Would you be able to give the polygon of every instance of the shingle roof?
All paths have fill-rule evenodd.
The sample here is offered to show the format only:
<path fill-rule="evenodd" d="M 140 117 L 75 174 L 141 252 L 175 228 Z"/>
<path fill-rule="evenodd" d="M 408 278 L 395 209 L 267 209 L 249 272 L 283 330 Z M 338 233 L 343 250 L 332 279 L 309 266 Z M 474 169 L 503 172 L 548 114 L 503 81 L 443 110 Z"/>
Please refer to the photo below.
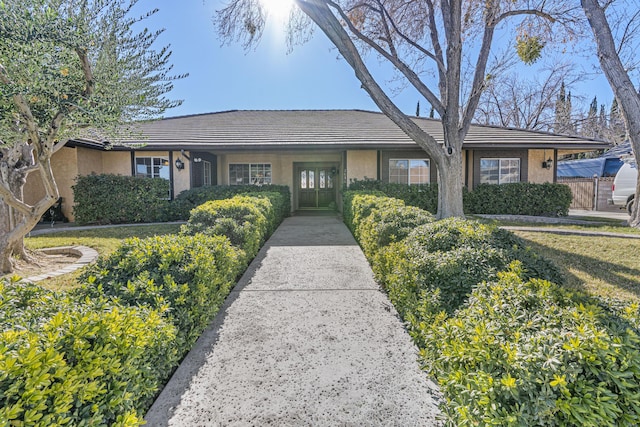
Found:
<path fill-rule="evenodd" d="M 221 112 L 175 117 L 138 124 L 145 138 L 123 141 L 128 144 L 145 144 L 145 150 L 172 149 L 201 150 L 311 148 L 413 148 L 416 144 L 382 113 L 357 110 L 288 110 L 236 111 Z M 465 141 L 465 148 L 535 148 L 590 149 L 606 148 L 610 145 L 604 142 L 569 136 L 556 135 L 548 133 L 479 125 L 472 125 Z M 414 117 L 414 121 L 439 141 L 443 141 L 443 131 L 439 120 Z"/>

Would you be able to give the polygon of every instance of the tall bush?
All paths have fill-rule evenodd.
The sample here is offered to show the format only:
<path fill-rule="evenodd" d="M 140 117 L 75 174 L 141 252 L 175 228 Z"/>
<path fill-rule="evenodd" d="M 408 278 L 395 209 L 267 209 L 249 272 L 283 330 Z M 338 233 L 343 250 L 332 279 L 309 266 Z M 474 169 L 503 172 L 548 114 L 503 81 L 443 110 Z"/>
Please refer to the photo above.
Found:
<path fill-rule="evenodd" d="M 464 209 L 467 214 L 488 214 L 550 216 L 555 217 L 568 215 L 568 210 L 572 200 L 571 190 L 564 184 L 546 183 L 539 184 L 523 182 L 497 185 L 493 184 L 481 184 L 469 191 L 464 190 Z M 402 200 L 408 205 L 417 207 L 436 213 L 437 207 L 438 188 L 437 184 L 417 185 L 409 185 L 389 183 L 384 183 L 380 181 L 354 181 L 349 185 L 348 190 L 353 191 L 378 191 L 390 197 Z"/>
<path fill-rule="evenodd" d="M 78 224 L 105 224 L 136 223 L 162 221 L 166 220 L 169 203 L 170 184 L 168 180 L 157 178 L 135 177 L 106 174 L 98 175 L 78 176 L 73 187 L 75 204 L 73 208 L 75 220 Z"/>

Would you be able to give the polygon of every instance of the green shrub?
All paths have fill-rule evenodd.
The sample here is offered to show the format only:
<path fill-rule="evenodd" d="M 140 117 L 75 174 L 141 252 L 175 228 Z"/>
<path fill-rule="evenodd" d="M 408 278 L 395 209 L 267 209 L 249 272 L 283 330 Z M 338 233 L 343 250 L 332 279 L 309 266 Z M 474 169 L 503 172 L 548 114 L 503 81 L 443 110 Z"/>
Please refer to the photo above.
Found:
<path fill-rule="evenodd" d="M 73 208 L 75 220 L 78 224 L 110 224 L 164 221 L 167 219 L 170 185 L 168 180 L 157 178 L 122 176 L 106 174 L 98 175 L 78 176 L 73 188 L 75 204 Z"/>
<path fill-rule="evenodd" d="M 387 209 L 394 207 L 400 208 L 405 206 L 404 202 L 400 200 L 387 197 L 382 193 L 378 192 L 371 192 L 366 191 L 362 192 L 346 192 L 343 199 L 344 211 L 344 218 L 345 222 L 358 241 L 360 234 L 359 228 L 361 224 L 374 210 Z"/>
<path fill-rule="evenodd" d="M 420 350 L 421 359 L 426 371 L 438 381 L 445 398 L 442 408 L 449 425 L 478 425 L 551 426 L 576 425 L 631 426 L 640 424 L 640 310 L 638 305 L 607 301 L 568 290 L 541 278 L 561 279 L 556 267 L 530 250 L 512 233 L 472 221 L 453 218 L 419 225 L 403 240 L 397 240 L 377 250 L 368 250 L 376 277 L 382 284 Z M 365 219 L 351 225 L 360 231 L 360 240 L 375 243 L 376 227 L 368 221 L 374 221 L 378 210 L 365 203 L 370 212 Z M 359 196 L 353 195 L 351 202 L 358 207 Z M 409 209 L 394 205 L 393 209 Z"/>
<path fill-rule="evenodd" d="M 188 351 L 223 303 L 241 270 L 243 253 L 232 246 L 226 236 L 208 236 L 200 234 L 195 236 L 177 235 L 158 236 L 144 239 L 128 239 L 111 255 L 100 259 L 81 276 L 80 280 L 87 283 L 75 292 L 83 297 L 96 298 L 102 296 L 112 297 L 121 304 L 134 307 L 143 305 L 163 311 L 168 319 L 177 329 L 177 336 L 173 344 L 181 356 Z"/>
<path fill-rule="evenodd" d="M 497 185 L 480 184 L 471 191 L 464 191 L 464 211 L 471 214 L 498 214 L 548 216 L 566 216 L 572 199 L 571 191 L 566 185 L 550 183 L 537 184 L 533 183 L 521 182 Z M 437 212 L 438 184 L 414 185 L 384 183 L 380 181 L 354 181 L 348 187 L 348 191 L 377 191 L 389 197 L 403 200 L 407 205 L 419 207 L 433 213 Z"/>
<path fill-rule="evenodd" d="M 229 199 L 210 201 L 203 204 L 192 210 L 188 223 L 182 226 L 181 230 L 182 234 L 194 235 L 198 233 L 209 235 L 223 235 L 228 237 L 232 244 L 245 252 L 247 262 L 254 257 L 265 240 L 274 221 L 268 222 L 267 217 L 274 218 L 272 206 L 268 198 L 237 195 Z"/>
<path fill-rule="evenodd" d="M 50 426 L 55 425 L 94 425 L 137 426 L 143 423 L 141 408 L 148 407 L 178 360 L 175 349 L 171 345 L 175 337 L 175 328 L 164 320 L 161 311 L 140 307 L 123 307 L 101 297 L 90 299 L 77 299 L 61 293 L 54 293 L 31 284 L 9 282 L 4 280 L 0 282 L 0 405 L 0 425 Z"/>
<path fill-rule="evenodd" d="M 446 413 L 451 425 L 475 425 L 480 424 L 534 426 L 578 425 L 605 426 L 632 426 L 640 424 L 640 343 L 637 305 L 628 305 L 620 311 L 613 310 L 595 298 L 567 291 L 549 282 L 535 279 L 524 281 L 515 263 L 509 272 L 499 274 L 498 280 L 480 284 L 474 290 L 467 306 L 450 318 L 440 314 L 416 326 L 413 333 L 419 335 L 422 344 L 421 357 L 427 371 L 436 377 L 447 398 Z"/>
<path fill-rule="evenodd" d="M 541 278 L 561 282 L 562 278 L 558 269 L 554 265 L 526 247 L 524 241 L 507 231 L 473 221 L 457 218 L 449 218 L 427 223 L 415 227 L 404 240 L 387 248 L 380 249 L 378 254 L 371 258 L 372 266 L 377 279 L 382 283 L 400 313 L 410 312 L 422 304 L 424 294 L 432 304 L 437 303 L 440 309 L 452 313 L 464 303 L 475 286 L 482 281 L 495 279 L 497 273 L 505 268 L 514 260 L 521 261 L 527 278 Z M 439 300 L 434 300 L 430 294 L 438 290 Z M 368 241 L 363 235 L 361 241 Z"/>
<path fill-rule="evenodd" d="M 344 222 L 351 231 L 355 234 L 355 229 L 356 225 L 359 221 L 359 216 L 357 222 L 354 218 L 354 209 L 353 202 L 354 198 L 358 198 L 362 196 L 370 196 L 385 197 L 385 194 L 379 191 L 372 190 L 372 191 L 365 190 L 363 191 L 347 191 L 343 192 L 342 196 L 343 202 L 343 218 Z"/>
<path fill-rule="evenodd" d="M 219 200 L 228 199 L 240 194 L 247 194 L 256 195 L 262 193 L 279 193 L 284 198 L 280 201 L 276 201 L 272 200 L 277 216 L 282 219 L 289 216 L 291 211 L 291 198 L 289 186 L 283 185 L 260 185 L 262 186 L 250 185 L 230 186 L 212 186 L 200 187 L 184 191 L 179 194 L 171 204 L 171 218 L 186 220 L 189 218 L 190 212 L 194 208 L 212 200 Z"/>
<path fill-rule="evenodd" d="M 561 184 L 548 183 L 538 184 L 522 182 L 497 185 L 483 184 L 479 185 L 472 191 L 465 195 L 465 212 L 477 214 L 501 214 L 547 216 L 566 216 L 572 200 L 572 194 L 568 186 Z"/>
<path fill-rule="evenodd" d="M 391 243 L 403 240 L 417 227 L 424 224 L 433 222 L 435 218 L 431 214 L 419 208 L 391 203 L 391 204 L 373 208 L 368 216 L 362 219 L 357 229 L 360 236 L 360 244 L 365 254 L 368 258 L 375 256 L 379 249 L 385 247 Z"/>
<path fill-rule="evenodd" d="M 368 181 L 353 180 L 348 187 L 348 191 L 378 191 L 389 197 L 403 200 L 407 205 L 417 207 L 432 213 L 437 212 L 438 202 L 438 187 L 437 183 L 420 185 L 411 185 L 392 183 L 385 183 L 381 181 L 366 180 Z"/>

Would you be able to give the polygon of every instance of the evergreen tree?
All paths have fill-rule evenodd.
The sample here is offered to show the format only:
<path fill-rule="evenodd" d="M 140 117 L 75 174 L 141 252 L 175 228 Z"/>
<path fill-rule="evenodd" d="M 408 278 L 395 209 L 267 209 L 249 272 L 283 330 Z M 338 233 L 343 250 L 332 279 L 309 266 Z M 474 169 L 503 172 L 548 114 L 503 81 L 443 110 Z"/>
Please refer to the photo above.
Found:
<path fill-rule="evenodd" d="M 622 112 L 618 104 L 617 99 L 614 98 L 611 108 L 610 112 L 609 121 L 609 129 L 610 139 L 613 143 L 617 144 L 624 141 L 626 138 L 626 130 L 623 117 Z"/>
<path fill-rule="evenodd" d="M 570 91 L 567 97 L 566 92 L 566 88 L 564 82 L 561 85 L 559 93 L 556 102 L 555 121 L 554 132 L 560 134 L 575 134 L 575 127 L 572 122 L 571 116 L 572 114 L 571 95 Z"/>
<path fill-rule="evenodd" d="M 608 122 L 605 110 L 605 105 L 601 103 L 600 110 L 600 111 L 598 119 L 598 138 L 603 139 L 605 139 L 608 132 Z"/>
<path fill-rule="evenodd" d="M 581 128 L 581 135 L 586 137 L 593 138 L 599 138 L 598 119 L 598 110 L 597 97 L 594 97 L 590 105 L 589 110 Z"/>

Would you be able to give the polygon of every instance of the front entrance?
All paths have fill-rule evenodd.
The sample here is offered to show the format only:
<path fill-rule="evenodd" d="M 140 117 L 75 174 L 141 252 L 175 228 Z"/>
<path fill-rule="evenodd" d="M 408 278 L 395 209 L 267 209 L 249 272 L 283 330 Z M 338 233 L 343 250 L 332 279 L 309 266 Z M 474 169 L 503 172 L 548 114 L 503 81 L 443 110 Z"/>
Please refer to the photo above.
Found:
<path fill-rule="evenodd" d="M 298 209 L 327 209 L 335 206 L 338 183 L 338 164 L 317 165 L 311 164 L 301 164 L 296 167 L 296 182 L 298 205 Z"/>

